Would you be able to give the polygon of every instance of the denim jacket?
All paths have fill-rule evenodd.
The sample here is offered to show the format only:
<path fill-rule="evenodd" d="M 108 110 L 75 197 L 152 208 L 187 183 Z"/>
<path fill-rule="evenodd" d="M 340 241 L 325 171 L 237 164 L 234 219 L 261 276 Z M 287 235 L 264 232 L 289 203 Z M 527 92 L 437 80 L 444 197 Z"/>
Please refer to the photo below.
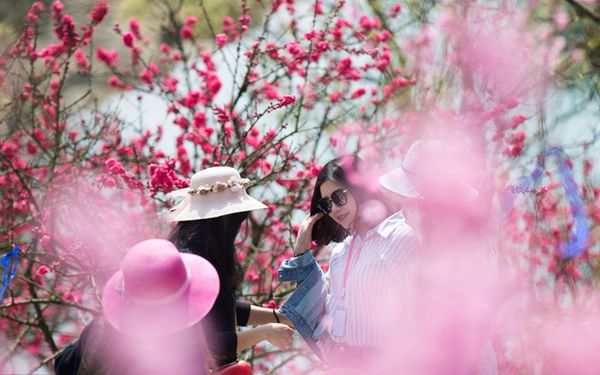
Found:
<path fill-rule="evenodd" d="M 278 275 L 280 281 L 294 281 L 298 283 L 297 288 L 283 305 L 280 310 L 294 325 L 296 329 L 302 336 L 313 351 L 321 360 L 325 361 L 323 354 L 317 344 L 320 334 L 322 334 L 322 329 L 318 329 L 321 318 L 325 312 L 326 301 L 328 293 L 328 286 L 327 277 L 312 255 L 311 250 L 299 256 L 284 261 L 279 268 Z"/>

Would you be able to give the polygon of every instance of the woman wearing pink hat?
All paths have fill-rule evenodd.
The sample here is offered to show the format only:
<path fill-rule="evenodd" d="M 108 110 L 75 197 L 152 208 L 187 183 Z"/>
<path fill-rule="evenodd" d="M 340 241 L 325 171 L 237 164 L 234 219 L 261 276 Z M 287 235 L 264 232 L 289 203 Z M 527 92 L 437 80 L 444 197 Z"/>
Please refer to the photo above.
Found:
<path fill-rule="evenodd" d="M 288 326 L 292 323 L 275 309 L 267 309 L 236 301 L 236 292 L 243 278 L 243 271 L 236 258 L 235 241 L 242 224 L 252 210 L 267 208 L 264 204 L 249 196 L 246 191 L 249 180 L 241 177 L 236 169 L 228 167 L 213 167 L 200 171 L 192 176 L 189 188 L 178 190 L 172 195 L 185 197 L 172 211 L 172 218 L 177 224 L 170 235 L 170 239 L 180 251 L 199 255 L 207 259 L 217 270 L 221 284 L 216 303 L 203 321 L 208 340 L 209 348 L 218 368 L 236 362 L 238 352 L 264 340 L 268 340 L 271 344 L 284 349 L 291 345 L 293 330 Z M 235 326 L 261 325 L 238 333 Z"/>
<path fill-rule="evenodd" d="M 96 319 L 84 329 L 79 340 L 66 348 L 55 360 L 55 370 L 58 375 L 71 374 L 181 374 L 207 374 L 210 363 L 201 327 L 198 323 L 208 314 L 219 293 L 219 278 L 216 270 L 207 260 L 192 254 L 181 254 L 171 242 L 160 239 L 151 239 L 139 243 L 129 249 L 122 263 L 121 269 L 110 278 L 105 287 L 102 298 L 103 316 Z"/>

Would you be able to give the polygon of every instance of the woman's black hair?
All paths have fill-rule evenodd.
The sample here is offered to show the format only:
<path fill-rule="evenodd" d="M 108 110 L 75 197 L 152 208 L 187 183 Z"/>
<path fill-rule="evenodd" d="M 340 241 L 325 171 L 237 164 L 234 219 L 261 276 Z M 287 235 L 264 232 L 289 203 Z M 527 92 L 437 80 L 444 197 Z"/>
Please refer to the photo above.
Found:
<path fill-rule="evenodd" d="M 348 172 L 353 173 L 360 173 L 359 166 L 363 161 L 359 158 L 355 156 L 344 156 L 332 160 L 325 164 L 317 177 L 311 200 L 311 216 L 321 212 L 318 206 L 318 202 L 322 197 L 320 187 L 326 181 L 330 181 L 335 182 L 347 188 L 352 195 L 356 198 L 357 204 L 357 210 L 360 210 L 361 204 L 367 200 L 376 199 L 382 200 L 378 193 L 373 193 L 358 185 L 351 183 L 348 177 Z M 342 242 L 349 235 L 349 231 L 336 222 L 330 216 L 325 215 L 314 224 L 312 232 L 312 240 L 319 245 L 326 245 L 332 242 Z"/>
<path fill-rule="evenodd" d="M 240 212 L 214 218 L 178 222 L 170 234 L 169 239 L 182 252 L 187 252 L 202 256 L 210 262 L 218 272 L 221 285 L 224 289 L 235 292 L 243 280 L 244 272 L 237 258 L 235 247 L 235 240 L 245 219 L 249 216 L 249 212 Z"/>

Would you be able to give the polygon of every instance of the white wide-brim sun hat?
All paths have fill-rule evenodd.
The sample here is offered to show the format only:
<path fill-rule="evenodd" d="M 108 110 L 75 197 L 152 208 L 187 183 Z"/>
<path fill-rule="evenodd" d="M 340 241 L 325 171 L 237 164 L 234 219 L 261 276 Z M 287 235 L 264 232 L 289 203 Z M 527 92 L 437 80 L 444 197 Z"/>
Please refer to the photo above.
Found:
<path fill-rule="evenodd" d="M 190 187 L 171 192 L 172 197 L 183 197 L 182 201 L 171 209 L 171 221 L 188 221 L 213 218 L 235 213 L 268 208 L 264 204 L 248 195 L 246 190 L 249 180 L 241 177 L 236 169 L 229 167 L 211 167 L 198 172 L 193 175 L 190 182 Z"/>
<path fill-rule="evenodd" d="M 461 179 L 459 175 L 447 170 L 442 171 L 439 167 L 445 160 L 446 147 L 441 140 L 416 140 L 409 148 L 399 168 L 394 169 L 379 178 L 380 184 L 385 188 L 403 197 L 425 199 L 432 198 L 432 194 L 440 194 L 451 195 L 462 201 L 473 201 L 478 198 L 479 194 L 477 190 Z"/>

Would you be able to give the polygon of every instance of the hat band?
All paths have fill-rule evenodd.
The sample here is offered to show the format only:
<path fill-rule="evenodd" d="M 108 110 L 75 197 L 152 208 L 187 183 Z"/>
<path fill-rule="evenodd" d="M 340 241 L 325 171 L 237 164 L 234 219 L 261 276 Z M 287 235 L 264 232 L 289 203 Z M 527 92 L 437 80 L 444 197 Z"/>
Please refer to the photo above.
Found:
<path fill-rule="evenodd" d="M 191 277 L 191 273 L 189 269 L 186 264 L 185 268 L 186 270 L 186 277 L 185 281 L 179 289 L 173 293 L 165 297 L 158 299 L 144 299 L 138 298 L 128 295 L 127 298 L 134 304 L 140 306 L 161 306 L 166 305 L 176 300 L 180 297 L 189 289 Z"/>
<path fill-rule="evenodd" d="M 241 178 L 231 177 L 225 182 L 217 182 L 212 185 L 204 185 L 191 188 L 186 192 L 190 195 L 204 195 L 210 193 L 215 193 L 224 191 L 229 188 L 233 192 L 239 192 L 248 187 L 250 180 L 246 178 Z"/>

